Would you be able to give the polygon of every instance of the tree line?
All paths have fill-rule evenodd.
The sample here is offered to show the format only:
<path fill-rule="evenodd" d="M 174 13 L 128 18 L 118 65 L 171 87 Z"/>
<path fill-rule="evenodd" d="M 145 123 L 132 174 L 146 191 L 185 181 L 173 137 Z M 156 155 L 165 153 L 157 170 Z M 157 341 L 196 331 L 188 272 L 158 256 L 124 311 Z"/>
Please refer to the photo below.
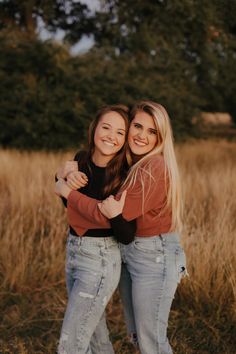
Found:
<path fill-rule="evenodd" d="M 68 0 L 42 1 L 36 0 L 2 0 L 0 4 L 0 146 L 33 149 L 49 149 L 68 148 L 79 145 L 86 140 L 86 130 L 97 109 L 105 104 L 122 103 L 130 105 L 135 101 L 141 99 L 151 99 L 162 103 L 167 109 L 172 120 L 175 137 L 179 139 L 198 133 L 192 122 L 192 117 L 201 111 L 225 111 L 236 117 L 235 87 L 236 83 L 236 40 L 236 23 L 235 16 L 236 4 L 235 0 L 200 1 L 154 0 L 104 0 L 96 11 L 91 11 L 85 3 Z M 70 46 L 78 42 L 84 34 L 93 36 L 95 44 L 88 52 L 75 56 L 70 55 Z M 66 33 L 63 42 L 59 44 L 52 40 L 43 41 L 38 34 L 38 21 L 43 22 L 46 29 L 53 33 L 60 28 Z"/>

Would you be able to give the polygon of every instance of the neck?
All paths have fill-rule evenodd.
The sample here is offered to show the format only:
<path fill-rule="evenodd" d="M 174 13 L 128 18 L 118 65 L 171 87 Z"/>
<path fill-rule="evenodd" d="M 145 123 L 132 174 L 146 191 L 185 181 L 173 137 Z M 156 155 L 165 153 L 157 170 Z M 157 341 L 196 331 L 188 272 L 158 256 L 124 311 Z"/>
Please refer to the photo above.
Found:
<path fill-rule="evenodd" d="M 132 161 L 132 165 L 133 165 L 143 158 L 146 154 L 138 155 L 132 153 L 131 155 Z"/>
<path fill-rule="evenodd" d="M 112 159 L 111 156 L 108 156 L 100 154 L 97 152 L 95 150 L 92 156 L 92 160 L 95 165 L 99 167 L 106 167 L 111 160 Z"/>

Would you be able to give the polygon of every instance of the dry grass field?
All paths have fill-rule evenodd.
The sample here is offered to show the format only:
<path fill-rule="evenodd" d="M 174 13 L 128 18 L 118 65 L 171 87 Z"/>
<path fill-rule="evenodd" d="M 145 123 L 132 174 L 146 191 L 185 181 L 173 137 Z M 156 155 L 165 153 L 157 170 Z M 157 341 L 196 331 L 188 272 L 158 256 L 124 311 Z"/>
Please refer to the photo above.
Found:
<path fill-rule="evenodd" d="M 72 156 L 72 153 L 31 153 L 1 150 L 0 155 L 1 166 L 0 173 L 0 313 L 0 353 L 9 354 L 26 354 L 55 353 L 66 302 L 66 295 L 64 279 L 64 257 L 66 234 L 66 217 L 60 202 L 53 192 L 54 173 L 60 162 Z M 227 142 L 223 141 L 202 141 L 190 142 L 177 146 L 178 158 L 181 170 L 185 200 L 184 225 L 182 240 L 187 255 L 189 278 L 185 278 L 177 292 L 172 309 L 169 324 L 169 337 L 176 354 L 203 354 L 210 353 L 229 354 L 236 353 L 235 334 L 236 322 L 235 310 L 236 300 L 236 150 L 236 143 Z M 118 293 L 116 293 L 107 308 L 110 331 L 116 354 L 127 354 L 136 353 L 127 340 L 121 305 Z"/>

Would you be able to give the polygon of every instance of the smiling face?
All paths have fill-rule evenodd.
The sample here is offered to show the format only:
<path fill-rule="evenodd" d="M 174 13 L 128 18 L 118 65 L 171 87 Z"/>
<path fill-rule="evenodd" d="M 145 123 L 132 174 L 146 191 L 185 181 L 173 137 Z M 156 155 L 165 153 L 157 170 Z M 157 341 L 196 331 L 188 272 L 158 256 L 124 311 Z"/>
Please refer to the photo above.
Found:
<path fill-rule="evenodd" d="M 152 151 L 157 144 L 158 139 L 156 126 L 155 126 L 153 118 L 147 113 L 143 111 L 138 111 L 135 115 L 134 119 L 131 121 L 128 136 L 128 142 L 131 152 L 136 155 L 144 155 Z"/>
<path fill-rule="evenodd" d="M 127 128 L 123 117 L 118 113 L 114 111 L 110 111 L 112 112 L 105 113 L 100 119 L 97 125 L 94 136 L 94 148 L 93 159 L 96 165 L 96 161 L 100 165 L 104 164 L 105 165 L 112 159 L 123 146 L 125 142 L 125 137 Z"/>

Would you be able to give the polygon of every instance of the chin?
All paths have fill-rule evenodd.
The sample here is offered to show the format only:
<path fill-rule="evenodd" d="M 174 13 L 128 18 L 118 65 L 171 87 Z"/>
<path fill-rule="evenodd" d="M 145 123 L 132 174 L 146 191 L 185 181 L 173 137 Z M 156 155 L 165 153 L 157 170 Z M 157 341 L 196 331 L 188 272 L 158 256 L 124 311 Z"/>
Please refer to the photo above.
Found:
<path fill-rule="evenodd" d="M 114 151 L 116 152 L 112 151 L 102 151 L 102 154 L 105 156 L 113 156 L 118 152 Z"/>
<path fill-rule="evenodd" d="M 130 152 L 136 155 L 142 155 L 146 154 L 146 151 L 144 149 L 140 149 L 136 147 L 133 148 L 133 146 L 130 150 L 132 151 Z"/>

